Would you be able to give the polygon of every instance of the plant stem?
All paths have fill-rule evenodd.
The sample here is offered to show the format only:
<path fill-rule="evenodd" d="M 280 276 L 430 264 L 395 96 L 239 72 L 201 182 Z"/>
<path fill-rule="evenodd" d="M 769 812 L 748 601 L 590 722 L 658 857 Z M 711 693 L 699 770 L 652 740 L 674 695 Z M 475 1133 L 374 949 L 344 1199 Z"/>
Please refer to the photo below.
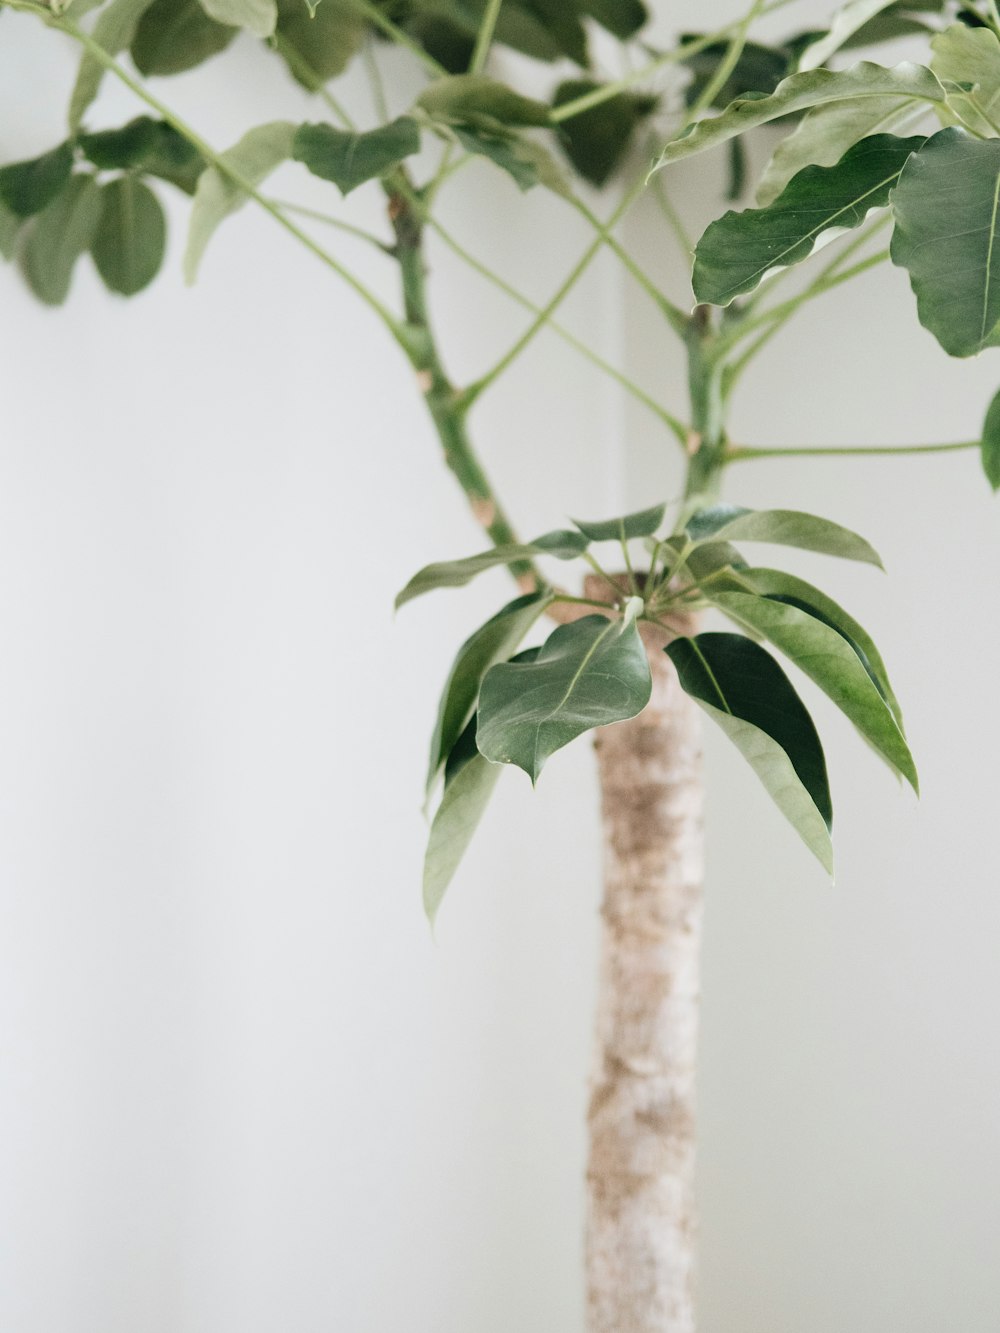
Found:
<path fill-rule="evenodd" d="M 271 197 L 269 201 L 284 212 L 292 212 L 335 228 L 364 241 L 391 257 L 393 253 L 393 246 L 366 230 L 337 217 L 290 201 Z"/>
<path fill-rule="evenodd" d="M 296 75 L 314 95 L 318 95 L 347 130 L 354 130 L 356 126 L 352 118 L 343 106 L 327 89 L 322 78 L 301 54 L 296 47 L 277 31 L 273 38 L 273 49 L 279 53 Z"/>
<path fill-rule="evenodd" d="M 981 448 L 981 440 L 956 442 L 897 446 L 811 446 L 765 447 L 739 446 L 728 449 L 725 455 L 725 463 L 738 462 L 755 459 L 783 457 L 834 457 L 838 456 L 885 457 L 924 454 L 936 454 Z"/>
<path fill-rule="evenodd" d="M 401 28 L 385 15 L 382 10 L 368 0 L 352 0 L 352 6 L 366 16 L 372 24 L 377 27 L 398 44 L 409 51 L 434 78 L 447 77 L 448 71 L 443 66 Z"/>
<path fill-rule="evenodd" d="M 488 0 L 477 36 L 469 68 L 469 73 L 474 74 L 481 72 L 488 56 L 501 6 L 503 0 Z"/>
<path fill-rule="evenodd" d="M 755 0 L 744 19 L 740 21 L 732 35 L 725 55 L 691 109 L 690 118 L 695 118 L 711 106 L 716 96 L 725 85 L 733 72 L 745 47 L 748 30 L 763 7 L 764 0 Z"/>

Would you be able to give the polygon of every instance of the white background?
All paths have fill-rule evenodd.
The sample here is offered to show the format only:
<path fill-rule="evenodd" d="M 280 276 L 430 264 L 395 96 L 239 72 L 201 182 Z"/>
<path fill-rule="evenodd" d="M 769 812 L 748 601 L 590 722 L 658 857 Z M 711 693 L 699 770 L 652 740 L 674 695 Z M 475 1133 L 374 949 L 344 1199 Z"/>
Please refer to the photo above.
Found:
<path fill-rule="evenodd" d="M 247 209 L 218 234 L 193 292 L 178 277 L 184 206 L 177 207 L 167 274 L 134 302 L 112 300 L 83 263 L 65 310 L 40 309 L 9 270 L 0 274 L 3 429 L 0 460 L 0 1329 L 33 1333 L 575 1333 L 581 1326 L 582 1129 L 595 964 L 599 842 L 593 774 L 585 744 L 554 758 L 535 794 L 509 773 L 430 938 L 419 904 L 422 770 L 435 697 L 456 643 L 508 593 L 501 575 L 390 614 L 392 594 L 419 564 L 480 545 L 438 453 L 405 365 L 366 310 L 265 217 Z M 703 1333 L 997 1333 L 1000 1295 L 992 1268 L 1000 1226 L 997 999 L 997 586 L 1000 516 L 971 454 L 919 461 L 749 463 L 730 477 L 731 499 L 812 509 L 858 528 L 882 549 L 890 577 L 817 558 L 798 561 L 876 632 L 904 706 L 925 789 L 918 806 L 820 699 L 837 809 L 838 884 L 831 890 L 736 755 L 708 736 L 710 864 L 705 970 L 701 1167 Z M 971 437 L 997 384 L 1000 359 L 950 363 L 917 324 L 904 275 L 888 268 L 815 306 L 774 343 L 735 405 L 733 435 L 746 444 L 898 442 Z M 680 470 L 665 434 L 575 354 L 548 335 L 475 413 L 481 448 L 526 533 L 677 494 Z M 476 251 L 537 297 L 551 292 L 587 239 L 553 202 L 519 194 L 486 166 L 471 168 L 451 197 L 448 221 Z M 74 56 L 31 20 L 4 14 L 0 67 L 0 160 L 47 149 L 59 136 Z M 321 117 L 247 41 L 199 74 L 163 83 L 161 92 L 221 147 L 269 117 Z M 567 307 L 572 326 L 681 408 L 681 367 L 653 310 L 602 260 Z M 481 372 L 524 325 L 519 311 L 439 253 L 435 301 L 458 378 Z M 647 201 L 629 224 L 629 239 L 684 299 L 679 266 Z M 716 163 L 676 169 L 672 188 L 692 219 L 720 208 Z M 330 233 L 330 244 L 392 300 L 392 266 Z M 336 208 L 336 195 L 288 167 L 273 190 Z M 107 87 L 93 123 L 121 124 L 135 103 Z M 394 95 L 404 105 L 412 74 L 394 65 Z M 693 2 L 669 26 L 710 21 Z M 375 188 L 361 208 L 379 226 Z"/>

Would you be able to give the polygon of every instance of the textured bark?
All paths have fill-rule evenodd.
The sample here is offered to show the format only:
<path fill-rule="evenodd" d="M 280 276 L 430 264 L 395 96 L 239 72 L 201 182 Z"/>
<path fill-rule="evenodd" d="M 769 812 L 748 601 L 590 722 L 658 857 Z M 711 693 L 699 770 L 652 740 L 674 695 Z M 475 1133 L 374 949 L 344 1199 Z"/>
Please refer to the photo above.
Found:
<path fill-rule="evenodd" d="M 695 704 L 682 692 L 662 643 L 647 640 L 653 676 L 652 702 L 638 718 L 601 730 L 595 740 L 600 775 L 605 849 L 605 883 L 594 1080 L 589 1111 L 587 1254 L 588 1316 L 591 1333 L 694 1333 L 695 1215 L 693 1189 L 695 1142 L 695 1087 L 703 869 L 700 723 Z M 694 632 L 694 623 L 677 621 L 676 633 Z"/>

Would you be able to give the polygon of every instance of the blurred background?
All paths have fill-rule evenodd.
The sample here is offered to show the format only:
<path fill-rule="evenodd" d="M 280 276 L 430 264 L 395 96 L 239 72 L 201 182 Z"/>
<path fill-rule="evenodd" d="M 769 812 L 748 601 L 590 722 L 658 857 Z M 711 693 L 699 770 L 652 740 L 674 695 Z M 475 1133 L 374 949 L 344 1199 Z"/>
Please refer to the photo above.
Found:
<path fill-rule="evenodd" d="M 0 1328 L 16 1333 L 566 1333 L 582 1328 L 583 1125 L 596 965 L 600 841 L 594 768 L 585 742 L 555 756 L 534 796 L 522 773 L 508 773 L 430 936 L 420 905 L 422 771 L 437 693 L 458 642 L 508 594 L 502 574 L 391 613 L 393 593 L 421 563 L 477 550 L 482 542 L 443 466 L 406 366 L 364 307 L 252 208 L 221 229 L 192 291 L 179 278 L 184 206 L 176 207 L 167 273 L 137 300 L 115 301 L 83 265 L 64 310 L 40 308 L 11 269 L 0 271 L 0 570 Z M 873 631 L 895 680 L 924 784 L 919 805 L 807 686 L 827 747 L 837 813 L 838 878 L 831 889 L 734 750 L 707 734 L 709 864 L 701 1094 L 702 1333 L 997 1333 L 1000 1303 L 994 1264 L 1000 1225 L 997 840 L 1000 512 L 972 454 L 907 460 L 781 460 L 733 468 L 727 499 L 813 510 L 862 531 L 882 552 L 889 576 L 816 557 L 795 558 Z M 917 323 L 905 274 L 886 266 L 821 299 L 772 342 L 735 402 L 733 437 L 745 444 L 895 444 L 974 437 L 1000 378 L 1000 355 L 950 362 Z M 666 432 L 554 336 L 547 335 L 479 405 L 472 424 L 501 493 L 526 533 L 677 496 L 680 464 Z M 450 228 L 524 290 L 544 300 L 590 237 L 558 204 L 478 163 L 447 196 Z M 70 45 L 29 18 L 4 14 L 0 44 L 0 161 L 29 156 L 57 142 L 76 61 Z M 683 365 L 656 311 L 605 255 L 568 302 L 566 322 L 639 381 L 682 409 Z M 265 119 L 321 116 L 253 41 L 242 38 L 222 62 L 173 80 L 163 95 L 221 147 Z M 436 309 L 457 379 L 480 373 L 525 325 L 522 312 L 443 253 L 434 252 Z M 724 162 L 709 158 L 672 168 L 668 186 L 694 229 L 723 208 Z M 685 301 L 684 270 L 651 199 L 643 199 L 624 228 L 645 263 Z M 660 4 L 662 34 L 727 22 L 737 5 Z M 333 247 L 388 299 L 395 297 L 380 258 L 336 236 Z M 107 80 L 92 122 L 121 124 L 137 107 Z M 274 190 L 326 203 L 325 187 L 290 167 Z M 393 96 L 404 106 L 418 83 L 407 61 L 388 58 Z M 827 6 L 801 0 L 793 23 L 823 20 Z"/>

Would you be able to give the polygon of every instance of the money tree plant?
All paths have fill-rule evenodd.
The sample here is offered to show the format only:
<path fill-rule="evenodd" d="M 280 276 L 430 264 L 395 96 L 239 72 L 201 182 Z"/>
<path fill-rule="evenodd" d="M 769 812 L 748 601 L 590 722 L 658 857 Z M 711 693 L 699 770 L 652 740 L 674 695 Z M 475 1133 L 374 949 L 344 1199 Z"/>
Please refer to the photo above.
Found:
<path fill-rule="evenodd" d="M 950 356 L 970 357 L 1000 340 L 1000 15 L 993 0 L 851 0 L 821 29 L 792 32 L 781 44 L 755 41 L 755 23 L 790 0 L 756 0 L 744 15 L 659 48 L 643 35 L 649 14 L 641 0 L 320 0 L 0 0 L 22 22 L 38 20 L 81 52 L 63 140 L 41 156 L 0 168 L 0 246 L 44 303 L 67 300 L 76 266 L 89 256 L 110 292 L 131 297 L 154 280 L 164 256 L 163 188 L 191 196 L 184 274 L 193 281 L 221 222 L 251 202 L 373 311 L 416 381 L 452 472 L 488 542 L 481 551 L 420 569 L 396 597 L 398 606 L 504 565 L 518 593 L 459 647 L 438 706 L 426 781 L 432 813 L 422 890 L 432 920 L 505 765 L 538 781 L 549 755 L 587 732 L 596 736 L 606 850 L 601 981 L 591 1104 L 586 1265 L 588 1321 L 593 1333 L 688 1333 L 695 1328 L 692 1172 L 702 866 L 699 716 L 706 715 L 731 741 L 826 872 L 832 873 L 832 805 L 821 738 L 780 658 L 816 682 L 893 772 L 917 789 L 917 772 L 884 663 L 870 634 L 830 595 L 783 566 L 797 549 L 879 566 L 874 546 L 827 516 L 739 506 L 738 483 L 725 503 L 721 486 L 748 461 L 780 454 L 901 455 L 950 450 L 978 452 L 991 486 L 1000 487 L 1000 395 L 987 410 L 981 439 L 891 448 L 791 449 L 733 443 L 726 425 L 731 392 L 769 341 L 802 307 L 886 260 L 908 270 L 918 318 Z M 599 516 L 522 541 L 474 449 L 472 427 L 488 391 L 549 325 L 651 411 L 685 465 L 684 497 L 619 517 Z M 517 291 L 441 223 L 442 193 L 468 188 L 462 165 L 483 158 L 522 190 L 549 190 L 592 229 L 593 237 L 552 293 L 537 298 Z M 555 322 L 560 305 L 601 248 L 609 248 L 645 290 L 687 352 L 687 410 L 672 409 Z M 252 125 L 235 145 L 220 151 L 170 108 L 168 78 L 218 57 L 241 35 L 261 41 L 316 101 L 316 120 Z M 526 311 L 524 331 L 500 359 L 467 385 L 450 378 L 445 343 L 429 302 L 428 235 L 499 286 Z M 671 301 L 619 239 L 615 227 L 647 188 L 663 207 L 663 240 L 691 262 L 692 301 Z M 732 202 L 691 246 L 671 197 L 671 164 L 725 146 Z M 327 225 L 369 242 L 398 273 L 399 303 L 387 306 L 319 235 Z M 266 178 L 287 160 L 331 184 L 329 214 L 273 198 Z M 136 115 L 123 125 L 100 124 L 94 109 L 102 79 L 115 78 L 135 95 Z M 383 81 L 387 45 L 405 49 L 426 78 L 412 103 Z M 340 99 L 334 81 L 357 58 L 367 68 L 377 119 Z M 784 131 L 758 182 L 748 182 L 743 137 L 768 123 Z M 385 232 L 376 235 L 351 220 L 348 197 L 362 187 L 385 195 Z M 856 53 L 905 38 L 917 62 L 876 63 Z M 759 542 L 789 550 L 781 568 L 762 567 L 753 554 Z M 591 189 L 623 177 L 612 207 L 598 211 Z M 702 612 L 720 612 L 725 628 L 701 628 Z M 226 79 L 221 59 L 205 78 Z"/>

